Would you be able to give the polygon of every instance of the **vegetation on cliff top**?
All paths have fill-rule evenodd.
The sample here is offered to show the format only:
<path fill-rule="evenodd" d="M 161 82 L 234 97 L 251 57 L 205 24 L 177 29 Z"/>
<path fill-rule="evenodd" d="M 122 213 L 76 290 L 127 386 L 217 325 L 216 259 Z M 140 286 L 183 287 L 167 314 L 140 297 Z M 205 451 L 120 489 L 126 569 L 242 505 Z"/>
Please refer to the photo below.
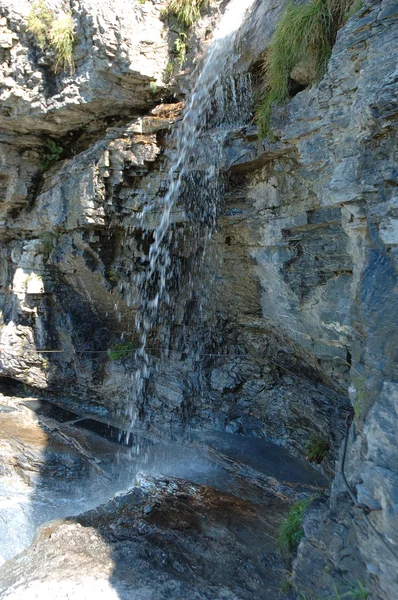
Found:
<path fill-rule="evenodd" d="M 184 27 L 189 28 L 199 19 L 201 15 L 200 11 L 202 7 L 208 4 L 210 0 L 169 0 L 167 8 L 167 14 L 175 17 L 180 24 Z"/>
<path fill-rule="evenodd" d="M 72 73 L 74 69 L 73 51 L 75 40 L 74 23 L 71 13 L 66 10 L 62 10 L 56 15 L 46 4 L 44 0 L 37 0 L 33 5 L 28 18 L 28 30 L 35 36 L 38 46 L 44 51 L 51 48 L 55 54 L 54 72 L 58 72 L 61 69 Z"/>
<path fill-rule="evenodd" d="M 259 126 L 261 136 L 265 137 L 269 131 L 269 126 L 272 107 L 274 103 L 281 104 L 288 98 L 290 77 L 293 69 L 303 63 L 313 65 L 313 81 L 319 80 L 325 73 L 338 30 L 351 14 L 354 9 L 358 10 L 361 6 L 357 1 L 354 5 L 353 0 L 312 0 L 308 3 L 302 4 L 290 2 L 278 23 L 270 43 L 264 63 L 264 76 L 265 84 L 262 98 L 257 109 L 257 122 Z"/>

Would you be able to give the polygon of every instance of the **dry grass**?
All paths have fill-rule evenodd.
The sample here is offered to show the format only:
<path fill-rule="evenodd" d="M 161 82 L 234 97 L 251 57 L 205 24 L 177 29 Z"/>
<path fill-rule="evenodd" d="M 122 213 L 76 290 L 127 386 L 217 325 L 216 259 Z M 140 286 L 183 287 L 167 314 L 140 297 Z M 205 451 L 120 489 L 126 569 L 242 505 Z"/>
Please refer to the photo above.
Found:
<path fill-rule="evenodd" d="M 68 70 L 73 73 L 74 67 L 73 52 L 75 35 L 74 34 L 74 23 L 70 13 L 61 12 L 57 19 L 54 21 L 49 34 L 50 44 L 55 50 L 57 58 L 55 66 L 56 73 L 60 68 L 65 71 Z"/>
<path fill-rule="evenodd" d="M 74 69 L 73 51 L 75 39 L 74 24 L 72 16 L 69 12 L 61 11 L 56 15 L 46 4 L 44 0 L 38 0 L 33 5 L 30 13 L 28 17 L 28 30 L 35 36 L 38 46 L 44 51 L 49 48 L 54 50 L 56 58 L 53 71 L 57 72 L 61 69 L 72 73 Z"/>
<path fill-rule="evenodd" d="M 35 37 L 39 46 L 43 51 L 48 45 L 48 32 L 54 19 L 54 15 L 53 11 L 49 9 L 43 0 L 39 0 L 34 3 L 28 17 L 28 29 Z"/>

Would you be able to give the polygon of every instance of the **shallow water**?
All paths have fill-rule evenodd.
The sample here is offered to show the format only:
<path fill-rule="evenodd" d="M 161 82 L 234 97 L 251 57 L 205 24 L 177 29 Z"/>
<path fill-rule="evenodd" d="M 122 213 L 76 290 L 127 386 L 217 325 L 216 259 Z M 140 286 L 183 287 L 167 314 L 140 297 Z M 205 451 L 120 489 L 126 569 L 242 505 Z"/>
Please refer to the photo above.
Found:
<path fill-rule="evenodd" d="M 83 475 L 75 479 L 64 479 L 43 476 L 31 477 L 31 486 L 18 477 L 0 477 L 0 556 L 7 560 L 23 550 L 32 542 L 37 526 L 51 520 L 79 514 L 104 503 L 115 494 L 133 486 L 136 474 L 143 471 L 153 475 L 159 474 L 187 479 L 192 482 L 211 485 L 226 491 L 232 491 L 234 485 L 232 477 L 222 469 L 199 455 L 195 449 L 183 445 L 158 443 L 149 445 L 136 451 L 138 455 L 134 457 L 128 449 L 123 450 L 117 455 L 107 457 L 106 462 L 102 459 L 101 466 L 103 473 L 91 471 L 88 477 Z"/>

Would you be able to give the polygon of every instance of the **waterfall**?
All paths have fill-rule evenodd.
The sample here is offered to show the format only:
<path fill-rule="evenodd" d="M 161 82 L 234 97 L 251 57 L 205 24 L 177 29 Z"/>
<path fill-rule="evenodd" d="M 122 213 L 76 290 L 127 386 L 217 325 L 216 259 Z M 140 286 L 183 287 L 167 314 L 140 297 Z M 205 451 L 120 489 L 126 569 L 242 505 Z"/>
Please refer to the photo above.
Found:
<path fill-rule="evenodd" d="M 137 368 L 132 376 L 131 400 L 128 411 L 132 430 L 137 412 L 137 407 L 143 400 L 145 383 L 152 371 L 148 346 L 148 341 L 158 325 L 163 326 L 162 347 L 166 349 L 170 341 L 172 316 L 161 317 L 161 306 L 172 305 L 169 287 L 169 282 L 174 278 L 177 289 L 181 282 L 178 269 L 172 265 L 171 250 L 176 243 L 171 226 L 171 213 L 177 202 L 182 200 L 191 231 L 198 246 L 197 257 L 184 290 L 186 296 L 201 295 L 197 308 L 200 315 L 203 311 L 204 294 L 199 291 L 205 285 L 199 274 L 205 271 L 208 243 L 216 224 L 218 200 L 223 187 L 221 170 L 219 165 L 226 127 L 246 122 L 251 109 L 251 96 L 249 76 L 234 77 L 234 66 L 240 55 L 236 47 L 237 35 L 247 12 L 255 0 L 231 0 L 216 31 L 211 45 L 193 76 L 195 83 L 187 99 L 183 117 L 175 132 L 176 146 L 165 185 L 166 193 L 162 199 L 160 219 L 155 229 L 147 233 L 152 238 L 146 270 L 135 276 L 134 283 L 138 293 L 138 306 L 135 325 L 140 337 L 139 349 L 136 353 Z M 145 217 L 155 206 L 147 205 L 141 215 L 142 230 L 145 230 Z M 214 130 L 210 148 L 208 135 L 203 142 L 203 136 L 210 129 Z M 183 292 L 181 288 L 176 290 L 177 296 Z"/>

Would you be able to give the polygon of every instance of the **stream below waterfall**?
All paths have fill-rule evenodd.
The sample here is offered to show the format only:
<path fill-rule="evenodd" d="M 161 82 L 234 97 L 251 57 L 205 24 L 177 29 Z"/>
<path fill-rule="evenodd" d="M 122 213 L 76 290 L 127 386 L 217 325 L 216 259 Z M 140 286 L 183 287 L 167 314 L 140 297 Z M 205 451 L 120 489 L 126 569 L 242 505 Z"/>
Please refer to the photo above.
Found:
<path fill-rule="evenodd" d="M 259 438 L 237 436 L 220 432 L 192 431 L 187 435 L 168 441 L 143 435 L 136 439 L 133 448 L 124 447 L 88 429 L 79 426 L 80 420 L 70 418 L 71 413 L 47 402 L 2 396 L 0 400 L 1 427 L 0 436 L 0 454 L 2 469 L 0 480 L 0 555 L 7 560 L 25 549 L 31 543 L 37 527 L 44 522 L 86 512 L 106 502 L 121 490 L 127 490 L 133 487 L 138 473 L 160 477 L 177 477 L 196 484 L 204 484 L 222 492 L 227 492 L 247 501 L 262 504 L 269 497 L 291 499 L 327 484 L 326 480 L 306 463 L 289 455 L 284 449 Z M 103 424 L 97 422 L 99 431 Z"/>
<path fill-rule="evenodd" d="M 131 487 L 139 471 L 185 478 L 195 482 L 228 487 L 228 477 L 222 477 L 222 469 L 208 460 L 193 448 L 154 440 L 142 439 L 140 445 L 136 444 L 133 452 L 90 431 L 79 428 L 77 423 L 64 425 L 55 419 L 36 414 L 16 399 L 9 402 L 3 397 L 0 409 L 8 408 L 10 412 L 1 412 L 0 453 L 2 460 L 2 475 L 0 479 L 0 556 L 7 560 L 27 547 L 31 543 L 37 527 L 47 521 L 85 512 L 105 502 L 119 491 Z M 67 412 L 58 409 L 59 414 Z"/>

